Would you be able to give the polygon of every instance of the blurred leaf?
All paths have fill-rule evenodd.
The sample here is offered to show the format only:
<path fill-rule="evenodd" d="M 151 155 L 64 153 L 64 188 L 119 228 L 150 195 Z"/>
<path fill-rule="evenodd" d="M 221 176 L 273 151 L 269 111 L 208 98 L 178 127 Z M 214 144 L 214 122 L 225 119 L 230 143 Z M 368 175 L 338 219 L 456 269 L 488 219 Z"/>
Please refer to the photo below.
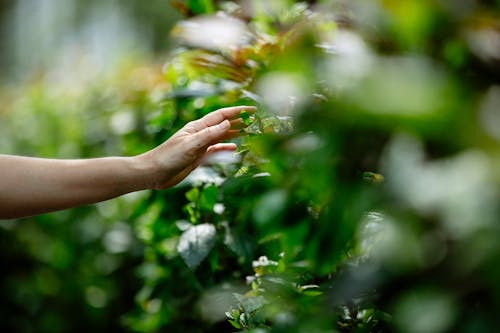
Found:
<path fill-rule="evenodd" d="M 207 255 L 211 250 L 215 243 L 216 237 L 216 230 L 214 226 L 210 224 L 199 224 L 201 225 L 196 225 L 188 229 L 181 235 L 177 248 L 180 255 L 186 264 L 190 269 L 194 270 Z"/>
<path fill-rule="evenodd" d="M 200 208 L 205 210 L 208 211 L 212 212 L 215 204 L 217 201 L 218 190 L 216 186 L 212 184 L 203 189 L 200 196 Z"/>
<path fill-rule="evenodd" d="M 236 294 L 232 294 L 239 303 L 244 310 L 245 311 L 250 313 L 255 311 L 259 309 L 267 303 L 267 302 L 264 297 L 260 296 L 256 297 L 247 297 L 243 295 L 234 293 Z"/>
<path fill-rule="evenodd" d="M 258 224 L 263 225 L 267 224 L 277 218 L 284 211 L 286 202 L 287 194 L 284 190 L 274 190 L 264 195 L 255 206 L 253 214 L 255 220 Z"/>
<path fill-rule="evenodd" d="M 185 195 L 187 199 L 191 202 L 196 202 L 199 200 L 200 196 L 200 191 L 197 187 L 193 187 L 195 188 L 190 189 Z"/>

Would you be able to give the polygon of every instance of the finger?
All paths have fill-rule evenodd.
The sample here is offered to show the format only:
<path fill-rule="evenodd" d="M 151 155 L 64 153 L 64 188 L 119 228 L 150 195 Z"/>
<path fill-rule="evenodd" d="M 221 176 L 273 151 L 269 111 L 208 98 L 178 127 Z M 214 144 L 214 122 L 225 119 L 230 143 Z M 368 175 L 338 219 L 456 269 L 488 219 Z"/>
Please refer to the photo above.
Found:
<path fill-rule="evenodd" d="M 250 115 L 252 115 L 256 113 L 256 109 L 257 110 L 255 106 L 245 106 L 245 108 L 244 109 L 240 109 L 239 112 L 237 112 L 228 117 L 229 120 L 240 119 L 241 119 L 241 112 L 246 112 Z"/>
<path fill-rule="evenodd" d="M 233 143 L 220 143 L 222 144 L 217 144 L 210 146 L 207 150 L 207 154 L 212 154 L 217 152 L 226 151 L 234 151 L 237 149 L 237 145 Z"/>
<path fill-rule="evenodd" d="M 224 137 L 229 130 L 231 125 L 227 119 L 216 125 L 205 128 L 195 134 L 193 138 L 195 143 L 199 148 L 203 147 L 207 147 L 213 144 L 215 144 L 223 140 Z"/>
<path fill-rule="evenodd" d="M 233 139 L 238 137 L 247 135 L 248 133 L 241 129 L 239 130 L 228 130 L 225 134 L 220 140 L 221 141 L 223 141 Z"/>
<path fill-rule="evenodd" d="M 238 159 L 235 153 L 238 145 L 231 143 L 229 144 L 219 144 L 213 145 L 208 148 L 206 153 L 203 157 L 200 163 L 203 164 L 223 164 L 232 161 L 236 162 Z"/>
<path fill-rule="evenodd" d="M 231 130 L 236 130 L 243 129 L 249 126 L 250 125 L 245 123 L 245 122 L 246 121 L 241 118 L 236 118 L 238 119 L 230 120 L 231 126 Z M 254 117 L 250 117 L 250 123 L 254 121 L 255 119 Z"/>
<path fill-rule="evenodd" d="M 226 119 L 233 120 L 239 118 L 242 111 L 249 112 L 247 113 L 251 114 L 255 113 L 256 109 L 254 106 L 233 106 L 235 107 L 230 107 L 219 109 L 210 113 L 199 119 L 191 123 L 197 130 L 201 130 L 208 127 L 216 125 L 220 123 Z"/>

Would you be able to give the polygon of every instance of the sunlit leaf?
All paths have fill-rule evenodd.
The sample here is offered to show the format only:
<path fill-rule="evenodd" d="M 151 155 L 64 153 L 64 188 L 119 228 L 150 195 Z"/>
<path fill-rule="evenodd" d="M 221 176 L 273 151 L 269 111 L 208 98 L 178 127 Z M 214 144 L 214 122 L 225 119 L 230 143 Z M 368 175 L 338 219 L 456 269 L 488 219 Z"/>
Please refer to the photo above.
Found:
<path fill-rule="evenodd" d="M 216 238 L 216 230 L 214 226 L 210 224 L 199 224 L 187 229 L 180 237 L 177 249 L 181 257 L 189 268 L 194 270 L 209 253 L 214 245 Z"/>

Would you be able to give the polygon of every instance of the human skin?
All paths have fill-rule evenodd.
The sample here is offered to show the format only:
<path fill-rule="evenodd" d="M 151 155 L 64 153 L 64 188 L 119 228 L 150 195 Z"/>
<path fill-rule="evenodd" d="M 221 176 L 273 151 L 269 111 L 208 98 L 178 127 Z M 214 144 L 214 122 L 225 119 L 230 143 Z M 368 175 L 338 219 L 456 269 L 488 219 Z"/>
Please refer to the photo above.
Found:
<path fill-rule="evenodd" d="M 107 200 L 128 193 L 148 189 L 164 189 L 174 186 L 182 180 L 206 158 L 213 153 L 221 151 L 233 151 L 238 147 L 233 143 L 220 143 L 239 136 L 245 126 L 239 114 L 243 111 L 253 114 L 256 108 L 248 106 L 236 106 L 217 110 L 197 120 L 188 123 L 162 144 L 143 154 L 130 157 L 108 157 L 89 159 L 64 160 L 6 155 L 0 155 L 0 219 L 9 219 L 29 216 Z"/>

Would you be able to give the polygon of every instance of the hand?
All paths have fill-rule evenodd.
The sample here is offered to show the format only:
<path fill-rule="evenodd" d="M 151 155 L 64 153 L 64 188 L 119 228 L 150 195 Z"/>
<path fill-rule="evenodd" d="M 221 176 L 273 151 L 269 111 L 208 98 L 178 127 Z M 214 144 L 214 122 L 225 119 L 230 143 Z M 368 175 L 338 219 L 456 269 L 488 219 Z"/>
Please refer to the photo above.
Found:
<path fill-rule="evenodd" d="M 240 135 L 242 129 L 246 127 L 243 120 L 240 116 L 241 112 L 245 111 L 251 114 L 255 112 L 255 107 L 249 106 L 237 106 L 217 110 L 208 114 L 202 118 L 188 123 L 171 137 L 161 145 L 150 151 L 138 156 L 143 162 L 152 167 L 151 178 L 148 183 L 152 189 L 164 189 L 175 185 L 185 178 L 188 174 L 203 162 L 203 160 L 213 153 L 221 151 L 234 151 L 237 146 L 233 143 L 219 143 L 222 141 L 234 138 Z"/>

